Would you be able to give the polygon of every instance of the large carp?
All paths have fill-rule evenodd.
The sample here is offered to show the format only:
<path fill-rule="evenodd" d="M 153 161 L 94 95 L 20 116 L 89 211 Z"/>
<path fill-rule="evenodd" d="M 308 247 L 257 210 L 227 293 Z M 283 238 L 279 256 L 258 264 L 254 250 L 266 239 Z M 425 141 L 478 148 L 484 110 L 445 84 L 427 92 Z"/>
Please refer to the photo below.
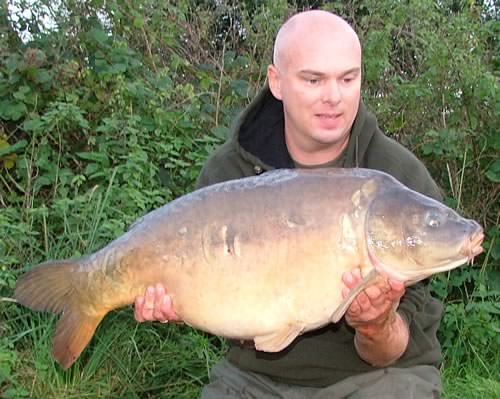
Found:
<path fill-rule="evenodd" d="M 409 189 L 385 173 L 364 169 L 295 170 L 272 171 L 260 176 L 230 181 L 203 188 L 181 197 L 148 214 L 135 223 L 128 232 L 95 253 L 78 259 L 48 262 L 30 270 L 19 278 L 15 291 L 17 302 L 36 310 L 63 313 L 55 332 L 53 355 L 65 369 L 73 363 L 88 343 L 101 319 L 111 310 L 132 303 L 137 296 L 144 294 L 146 286 L 159 282 L 166 286 L 173 301 L 173 308 L 188 325 L 214 334 L 242 340 L 253 340 L 257 349 L 265 351 L 280 351 L 302 333 L 339 320 L 359 290 L 381 275 L 411 284 L 438 272 L 449 270 L 467 262 L 482 251 L 483 231 L 477 223 L 463 218 L 442 204 Z M 346 299 L 342 298 L 342 273 L 357 267 L 361 268 L 364 280 Z"/>

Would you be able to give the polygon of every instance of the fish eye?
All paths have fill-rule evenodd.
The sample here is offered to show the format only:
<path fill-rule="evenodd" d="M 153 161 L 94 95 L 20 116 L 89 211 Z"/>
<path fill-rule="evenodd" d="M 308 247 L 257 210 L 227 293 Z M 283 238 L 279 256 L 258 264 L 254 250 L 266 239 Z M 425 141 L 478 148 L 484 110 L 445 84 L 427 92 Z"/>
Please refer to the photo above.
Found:
<path fill-rule="evenodd" d="M 438 227 L 440 223 L 439 220 L 435 219 L 433 219 L 429 220 L 429 223 L 428 223 L 430 227 Z"/>
<path fill-rule="evenodd" d="M 432 228 L 436 228 L 440 226 L 441 224 L 441 218 L 439 214 L 435 212 L 430 212 L 427 214 L 426 221 L 426 225 Z"/>

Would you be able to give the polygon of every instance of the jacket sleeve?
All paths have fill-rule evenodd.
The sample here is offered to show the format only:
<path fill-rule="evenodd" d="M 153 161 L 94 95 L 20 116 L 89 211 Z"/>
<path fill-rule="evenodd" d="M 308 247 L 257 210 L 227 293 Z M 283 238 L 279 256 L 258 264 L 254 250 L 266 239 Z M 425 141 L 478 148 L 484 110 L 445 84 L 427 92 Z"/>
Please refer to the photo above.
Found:
<path fill-rule="evenodd" d="M 416 313 L 423 310 L 424 306 L 430 298 L 430 287 L 429 280 L 424 280 L 407 288 L 405 294 L 402 298 L 399 305 L 398 310 L 405 320 L 410 327 L 413 321 Z"/>
<path fill-rule="evenodd" d="M 381 131 L 377 130 L 370 142 L 369 148 L 363 160 L 363 167 L 379 170 L 389 174 L 411 189 L 439 201 L 442 201 L 442 192 L 431 176 L 424 164 L 410 151 L 400 144 L 383 134 Z"/>
<path fill-rule="evenodd" d="M 197 189 L 222 182 L 249 176 L 255 175 L 252 163 L 245 159 L 240 155 L 236 146 L 233 142 L 227 141 L 212 153 L 205 162 L 197 179 L 195 187 Z"/>
<path fill-rule="evenodd" d="M 195 186 L 196 189 L 202 188 L 207 186 L 226 181 L 243 177 L 243 174 L 236 168 L 229 165 L 227 161 L 220 160 L 217 153 L 215 153 L 209 157 L 203 166 L 197 179 Z"/>

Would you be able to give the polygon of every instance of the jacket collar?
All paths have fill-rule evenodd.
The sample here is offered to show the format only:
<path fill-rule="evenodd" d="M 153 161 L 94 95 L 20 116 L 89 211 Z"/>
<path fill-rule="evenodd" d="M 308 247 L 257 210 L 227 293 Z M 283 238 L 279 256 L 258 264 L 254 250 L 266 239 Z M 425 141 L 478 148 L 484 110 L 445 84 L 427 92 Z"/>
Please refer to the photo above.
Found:
<path fill-rule="evenodd" d="M 261 167 L 265 170 L 281 168 L 293 168 L 294 164 L 286 146 L 284 135 L 284 115 L 282 102 L 274 98 L 267 84 L 239 117 L 233 130 L 232 140 L 236 141 L 241 155 L 249 161 Z M 343 167 L 359 167 L 370 141 L 377 128 L 376 118 L 366 109 L 364 103 L 360 101 L 358 113 L 354 121 Z"/>

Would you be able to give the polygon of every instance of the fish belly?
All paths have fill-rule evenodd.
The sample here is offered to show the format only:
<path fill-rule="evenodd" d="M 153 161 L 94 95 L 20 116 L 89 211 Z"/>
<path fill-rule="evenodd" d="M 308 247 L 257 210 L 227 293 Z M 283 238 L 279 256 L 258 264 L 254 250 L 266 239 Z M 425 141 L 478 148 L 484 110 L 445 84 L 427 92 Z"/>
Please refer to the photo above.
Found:
<path fill-rule="evenodd" d="M 362 225 L 361 216 L 349 225 L 347 238 L 343 221 L 346 217 L 353 218 L 357 207 L 350 199 L 362 182 L 335 188 L 338 204 L 331 205 L 332 184 L 326 184 L 324 179 L 310 180 L 306 183 L 315 187 L 304 187 L 303 182 L 272 187 L 236 190 L 232 192 L 214 192 L 195 206 L 179 205 L 178 212 L 174 211 L 162 226 L 169 226 L 168 235 L 155 234 L 156 248 L 163 248 L 157 264 L 162 271 L 153 274 L 163 276 L 162 280 L 173 300 L 174 308 L 184 321 L 192 326 L 215 334 L 233 338 L 245 339 L 279 330 L 291 324 L 300 324 L 303 332 L 330 322 L 332 314 L 342 301 L 342 274 L 360 265 L 364 261 L 359 246 L 357 225 Z M 158 241 L 158 237 L 163 237 L 163 244 Z"/>

